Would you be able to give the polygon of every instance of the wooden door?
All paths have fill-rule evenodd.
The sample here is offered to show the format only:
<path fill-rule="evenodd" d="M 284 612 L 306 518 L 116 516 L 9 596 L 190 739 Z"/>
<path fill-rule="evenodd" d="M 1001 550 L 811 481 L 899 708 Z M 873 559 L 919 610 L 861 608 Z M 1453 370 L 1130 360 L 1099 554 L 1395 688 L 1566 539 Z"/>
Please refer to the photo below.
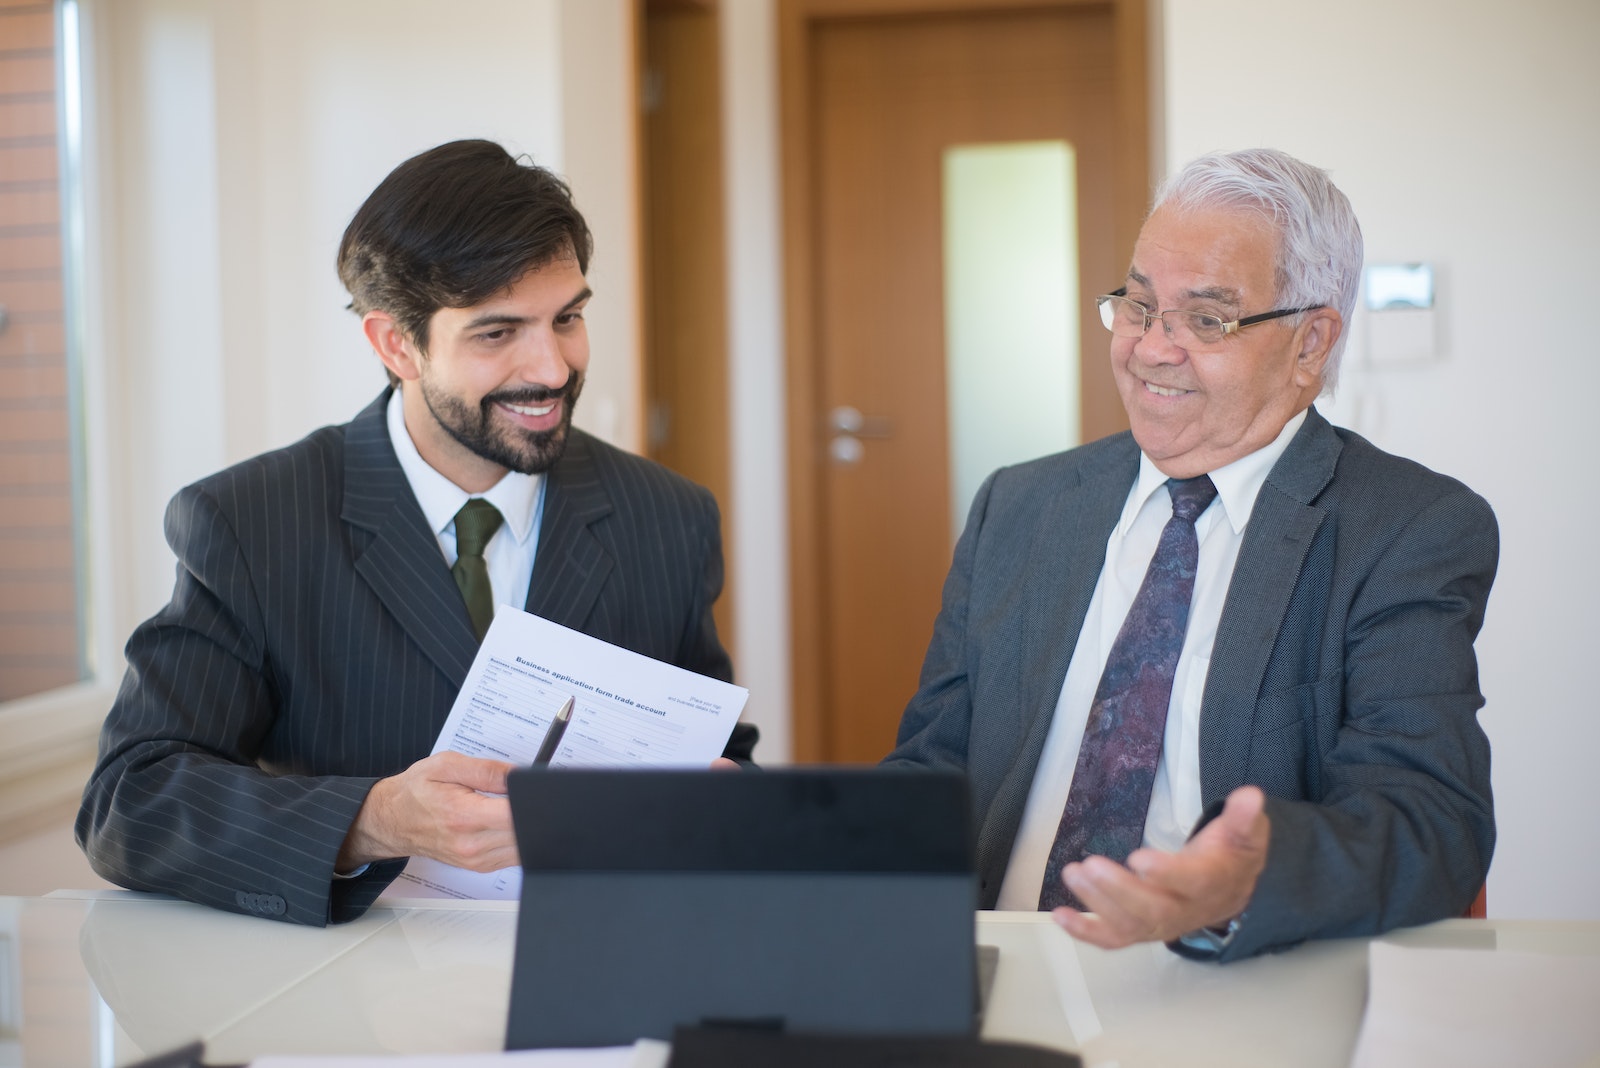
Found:
<path fill-rule="evenodd" d="M 645 0 L 636 6 L 641 48 L 640 199 L 643 304 L 645 324 L 642 358 L 647 418 L 646 455 L 712 490 L 722 511 L 726 584 L 713 610 L 721 642 L 739 663 L 734 645 L 732 547 L 728 519 L 733 509 L 729 444 L 729 372 L 727 351 L 718 8 L 714 0 Z"/>
<path fill-rule="evenodd" d="M 1108 346 L 1091 300 L 1122 277 L 1133 240 L 1125 204 L 1145 201 L 1144 168 L 1134 189 L 1126 189 L 1126 109 L 1119 105 L 1118 8 L 1114 3 L 1037 4 L 1026 9 L 906 11 L 900 2 L 889 15 L 800 18 L 786 60 L 804 65 L 785 87 L 805 95 L 785 118 L 803 117 L 799 169 L 786 167 L 786 182 L 804 175 L 799 190 L 790 189 L 791 257 L 791 349 L 796 621 L 796 749 L 802 760 L 875 761 L 890 749 L 901 711 L 914 690 L 952 552 L 946 414 L 941 175 L 944 151 L 954 145 L 1052 140 L 1068 141 L 1077 159 L 1079 277 L 1084 292 L 1061 297 L 1080 301 L 1083 438 L 1089 440 L 1126 426 L 1104 356 Z"/>

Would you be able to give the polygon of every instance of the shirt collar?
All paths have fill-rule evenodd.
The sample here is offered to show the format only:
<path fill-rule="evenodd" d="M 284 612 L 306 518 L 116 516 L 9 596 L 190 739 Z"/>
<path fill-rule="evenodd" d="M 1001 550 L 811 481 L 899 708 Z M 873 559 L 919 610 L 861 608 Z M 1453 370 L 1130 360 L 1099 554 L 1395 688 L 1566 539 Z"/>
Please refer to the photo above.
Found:
<path fill-rule="evenodd" d="M 1241 534 L 1249 520 L 1255 501 L 1268 475 L 1306 419 L 1306 411 L 1302 410 L 1289 420 L 1276 438 L 1265 447 L 1209 473 L 1218 493 L 1218 499 L 1235 534 Z M 1164 486 L 1169 477 L 1160 471 L 1148 455 L 1141 450 L 1138 478 L 1126 504 L 1117 529 L 1119 536 L 1126 536 L 1138 515 L 1157 489 Z"/>
<path fill-rule="evenodd" d="M 519 544 L 525 544 L 533 532 L 534 514 L 544 476 L 509 472 L 490 489 L 480 494 L 468 494 L 421 458 L 405 425 L 401 388 L 395 388 L 386 410 L 388 432 L 398 460 L 429 525 L 436 535 L 442 534 L 451 526 L 457 513 L 470 497 L 481 497 L 495 506 L 504 518 L 506 526 Z"/>

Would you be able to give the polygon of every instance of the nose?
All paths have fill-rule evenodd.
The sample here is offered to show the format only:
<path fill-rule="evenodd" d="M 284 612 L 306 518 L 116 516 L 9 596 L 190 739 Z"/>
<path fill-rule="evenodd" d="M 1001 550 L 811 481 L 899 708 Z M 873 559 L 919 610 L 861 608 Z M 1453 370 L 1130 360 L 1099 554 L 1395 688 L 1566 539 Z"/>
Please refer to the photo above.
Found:
<path fill-rule="evenodd" d="M 1147 329 L 1134 343 L 1134 354 L 1141 360 L 1149 364 L 1182 362 L 1187 356 L 1187 351 L 1175 343 L 1172 329 L 1164 318 L 1155 318 L 1150 323 Z"/>
<path fill-rule="evenodd" d="M 541 326 L 527 331 L 525 344 L 519 354 L 518 376 L 527 384 L 545 387 L 553 390 L 562 388 L 568 380 L 572 368 L 565 359 L 559 339 L 550 328 Z"/>

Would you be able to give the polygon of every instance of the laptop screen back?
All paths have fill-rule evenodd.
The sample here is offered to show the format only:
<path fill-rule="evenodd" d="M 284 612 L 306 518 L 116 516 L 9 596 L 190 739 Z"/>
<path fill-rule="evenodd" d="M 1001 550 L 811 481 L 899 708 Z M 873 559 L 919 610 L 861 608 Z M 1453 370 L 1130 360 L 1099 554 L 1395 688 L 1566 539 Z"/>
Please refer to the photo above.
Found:
<path fill-rule="evenodd" d="M 961 775 L 880 769 L 815 768 L 753 772 L 613 771 L 534 769 L 512 773 L 509 792 L 524 875 L 507 1031 L 507 1049 L 628 1044 L 640 1037 L 670 1038 L 674 1027 L 719 1022 L 838 1034 L 970 1034 L 974 1027 L 976 894 L 966 782 Z"/>

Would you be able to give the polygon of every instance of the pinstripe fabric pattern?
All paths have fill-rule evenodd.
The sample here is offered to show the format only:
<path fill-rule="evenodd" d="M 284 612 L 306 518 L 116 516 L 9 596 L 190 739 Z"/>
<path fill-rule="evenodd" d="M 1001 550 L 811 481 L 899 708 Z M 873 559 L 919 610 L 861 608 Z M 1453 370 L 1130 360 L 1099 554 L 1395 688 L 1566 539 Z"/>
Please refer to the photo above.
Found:
<path fill-rule="evenodd" d="M 217 907 L 312 924 L 349 919 L 363 911 L 402 866 L 400 861 L 373 865 L 362 878 L 333 881 L 335 855 L 371 784 L 428 754 L 478 648 L 463 601 L 394 456 L 383 421 L 387 391 L 348 425 L 321 429 L 293 446 L 257 457 L 186 488 L 168 506 L 165 534 L 179 560 L 172 602 L 136 630 L 127 647 L 128 671 L 107 721 L 77 824 L 78 839 L 98 873 L 126 887 L 170 893 Z M 528 610 L 644 654 L 725 680 L 732 675 L 709 611 L 723 582 L 719 517 L 709 492 L 659 467 L 575 431 L 566 456 L 551 472 Z M 748 757 L 754 730 L 739 728 L 729 755 Z"/>
<path fill-rule="evenodd" d="M 1252 782 L 1266 791 L 1272 830 L 1268 861 L 1243 925 L 1222 959 L 1244 956 L 1314 937 L 1361 935 L 1460 914 L 1482 885 L 1495 840 L 1487 741 L 1475 717 L 1482 703 L 1473 648 L 1498 563 L 1498 530 L 1488 503 L 1458 482 L 1378 450 L 1358 435 L 1331 427 L 1314 408 L 1263 486 L 1243 540 L 1213 646 L 1200 723 L 1200 770 L 1209 819 L 1234 787 Z M 1137 473 L 1138 446 L 1124 433 L 1060 455 L 995 472 L 978 493 L 954 559 L 917 693 L 906 710 L 890 763 L 968 769 L 976 808 L 981 905 L 990 908 L 997 897 L 1054 707 L 1104 559 L 1105 545 Z"/>

